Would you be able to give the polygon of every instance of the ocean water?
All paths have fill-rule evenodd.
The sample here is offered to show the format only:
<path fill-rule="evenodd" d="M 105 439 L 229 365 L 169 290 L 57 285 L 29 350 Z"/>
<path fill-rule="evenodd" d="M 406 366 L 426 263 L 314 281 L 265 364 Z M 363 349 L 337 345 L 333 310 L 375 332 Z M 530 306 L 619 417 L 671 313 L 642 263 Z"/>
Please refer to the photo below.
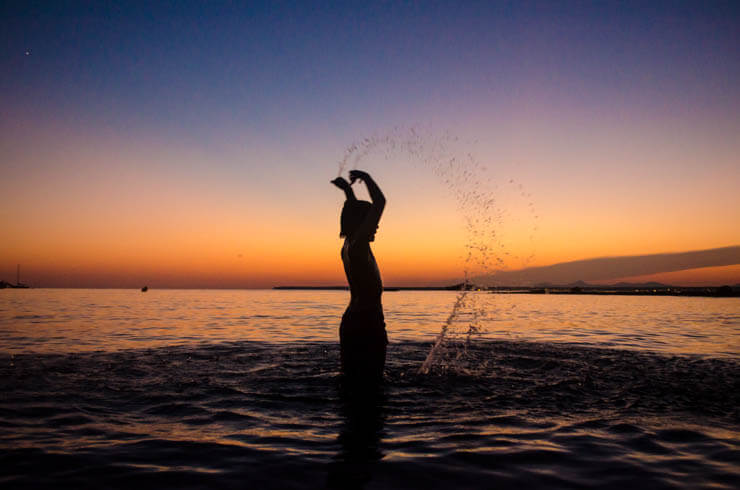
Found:
<path fill-rule="evenodd" d="M 348 384 L 339 373 L 337 328 L 349 294 L 343 291 L 99 290 L 0 290 L 0 485 L 4 488 L 72 487 L 77 488 L 418 488 L 740 488 L 740 301 L 736 298 L 563 295 L 499 295 L 470 292 L 470 307 L 457 316 L 428 374 L 419 372 L 458 295 L 453 292 L 387 292 L 384 297 L 389 344 L 385 380 L 377 390 L 367 394 Z M 471 322 L 479 331 L 467 338 Z"/>

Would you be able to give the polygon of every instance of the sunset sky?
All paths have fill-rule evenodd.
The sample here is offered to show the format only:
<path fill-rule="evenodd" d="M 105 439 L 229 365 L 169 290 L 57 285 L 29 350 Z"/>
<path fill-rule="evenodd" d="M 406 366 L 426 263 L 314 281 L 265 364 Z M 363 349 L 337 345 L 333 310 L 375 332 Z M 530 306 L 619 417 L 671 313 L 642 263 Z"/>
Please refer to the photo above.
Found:
<path fill-rule="evenodd" d="M 740 245 L 740 3 L 732 2 L 498 2 L 307 2 L 301 7 L 292 2 L 156 2 L 131 8 L 128 2 L 9 2 L 0 6 L 0 279 L 15 282 L 16 264 L 21 264 L 21 280 L 34 286 L 95 287 L 269 287 L 281 284 L 343 284 L 338 221 L 343 195 L 329 184 L 348 148 L 369 138 L 380 141 L 357 164 L 376 178 L 389 200 L 373 247 L 386 285 L 437 285 L 461 277 L 469 234 L 465 223 L 481 209 L 463 207 L 454 191 L 477 189 L 496 200 L 496 217 L 485 231 L 499 230 L 491 245 L 507 270 L 603 257 L 684 252 Z M 630 276 L 630 280 L 656 280 L 689 285 L 740 283 L 740 259 L 733 265 Z M 451 157 L 471 175 L 449 187 L 434 169 Z M 415 134 L 422 157 L 400 147 Z"/>

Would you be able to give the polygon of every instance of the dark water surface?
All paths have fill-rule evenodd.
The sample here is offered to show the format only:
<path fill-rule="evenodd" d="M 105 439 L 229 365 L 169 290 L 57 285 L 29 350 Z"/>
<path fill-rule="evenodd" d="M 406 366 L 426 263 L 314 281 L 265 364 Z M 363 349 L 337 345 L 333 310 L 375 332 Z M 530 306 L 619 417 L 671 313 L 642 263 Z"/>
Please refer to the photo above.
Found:
<path fill-rule="evenodd" d="M 672 353 L 663 348 L 628 347 L 595 340 L 628 335 L 623 326 L 595 334 L 580 342 L 525 338 L 477 338 L 466 350 L 452 342 L 429 374 L 419 374 L 419 368 L 429 352 L 430 340 L 419 333 L 420 340 L 394 340 L 392 323 L 385 382 L 378 392 L 361 396 L 339 377 L 336 341 L 308 339 L 315 332 L 293 341 L 198 338 L 198 324 L 186 319 L 179 338 L 169 329 L 175 341 L 156 340 L 133 348 L 118 341 L 110 326 L 125 320 L 100 321 L 111 345 L 94 343 L 95 349 L 69 344 L 74 329 L 58 318 L 62 313 L 47 304 L 43 314 L 60 321 L 68 347 L 61 348 L 48 325 L 33 332 L 33 319 L 11 320 L 25 313 L 7 299 L 0 310 L 3 347 L 0 352 L 0 481 L 2 488 L 67 487 L 268 488 L 740 488 L 740 360 L 727 345 L 734 345 L 736 305 L 721 302 L 722 318 L 714 325 L 689 303 L 680 314 L 706 324 L 707 336 L 726 337 L 714 350 L 705 340 L 699 353 L 685 353 L 685 344 Z M 283 327 L 315 321 L 316 312 L 301 296 L 286 296 Z M 427 315 L 419 296 L 410 295 L 392 300 L 409 304 L 388 316 Z M 110 302 L 114 311 L 123 307 L 103 294 L 95 308 Z M 88 314 L 78 313 L 79 331 L 95 331 L 80 318 Z M 244 305 L 244 317 L 261 310 Z M 339 299 L 323 313 L 331 318 Z M 574 314 L 569 321 L 588 323 Z M 660 342 L 668 337 L 656 327 Z M 529 313 L 531 323 L 544 321 Z M 599 306 L 586 307 L 597 316 Z"/>

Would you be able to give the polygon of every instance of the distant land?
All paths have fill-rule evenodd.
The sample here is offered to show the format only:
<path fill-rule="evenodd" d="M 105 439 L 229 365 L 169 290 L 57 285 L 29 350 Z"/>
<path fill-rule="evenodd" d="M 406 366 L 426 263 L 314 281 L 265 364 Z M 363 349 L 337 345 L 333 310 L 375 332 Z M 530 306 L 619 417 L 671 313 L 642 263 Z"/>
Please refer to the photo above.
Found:
<path fill-rule="evenodd" d="M 680 287 L 656 282 L 633 283 L 623 282 L 619 282 L 614 284 L 602 285 L 590 284 L 584 281 L 579 280 L 572 283 L 559 285 L 545 282 L 533 285 L 532 287 L 539 288 L 571 288 L 575 287 L 598 288 L 676 288 Z"/>
<path fill-rule="evenodd" d="M 460 283 L 448 286 L 436 286 L 420 287 L 416 286 L 410 287 L 401 286 L 397 287 L 384 287 L 383 291 L 458 291 L 464 288 L 464 283 Z M 348 286 L 276 286 L 272 289 L 279 290 L 343 290 L 347 291 L 349 290 Z M 472 289 L 473 286 L 468 285 L 468 289 Z"/>
<path fill-rule="evenodd" d="M 740 284 L 703 287 L 689 287 L 668 285 L 656 282 L 636 283 L 621 282 L 609 285 L 594 285 L 580 280 L 566 284 L 556 285 L 549 283 L 541 283 L 531 287 L 513 286 L 500 286 L 490 287 L 461 283 L 445 286 L 417 287 L 384 287 L 384 291 L 459 291 L 465 289 L 501 294 L 579 294 L 602 295 L 645 295 L 670 296 L 740 297 Z M 348 286 L 277 286 L 272 289 L 279 290 L 348 290 Z"/>

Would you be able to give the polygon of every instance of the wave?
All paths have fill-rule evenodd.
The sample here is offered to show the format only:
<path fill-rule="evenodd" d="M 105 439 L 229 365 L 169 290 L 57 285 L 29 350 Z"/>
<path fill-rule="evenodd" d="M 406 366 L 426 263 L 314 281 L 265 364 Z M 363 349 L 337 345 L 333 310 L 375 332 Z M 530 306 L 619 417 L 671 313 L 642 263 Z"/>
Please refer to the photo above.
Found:
<path fill-rule="evenodd" d="M 661 488 L 733 487 L 739 482 L 740 361 L 732 359 L 713 359 L 533 342 L 478 341 L 455 363 L 436 363 L 426 375 L 419 372 L 430 344 L 407 342 L 390 344 L 384 386 L 359 403 L 348 395 L 338 369 L 338 346 L 328 342 L 281 343 L 241 342 L 73 354 L 27 354 L 0 357 L 0 475 L 5 487 L 98 486 L 240 486 L 248 480 L 266 488 L 359 487 L 370 483 L 386 489 L 422 485 L 432 488 L 528 485 L 534 487 L 624 486 L 628 484 Z"/>

